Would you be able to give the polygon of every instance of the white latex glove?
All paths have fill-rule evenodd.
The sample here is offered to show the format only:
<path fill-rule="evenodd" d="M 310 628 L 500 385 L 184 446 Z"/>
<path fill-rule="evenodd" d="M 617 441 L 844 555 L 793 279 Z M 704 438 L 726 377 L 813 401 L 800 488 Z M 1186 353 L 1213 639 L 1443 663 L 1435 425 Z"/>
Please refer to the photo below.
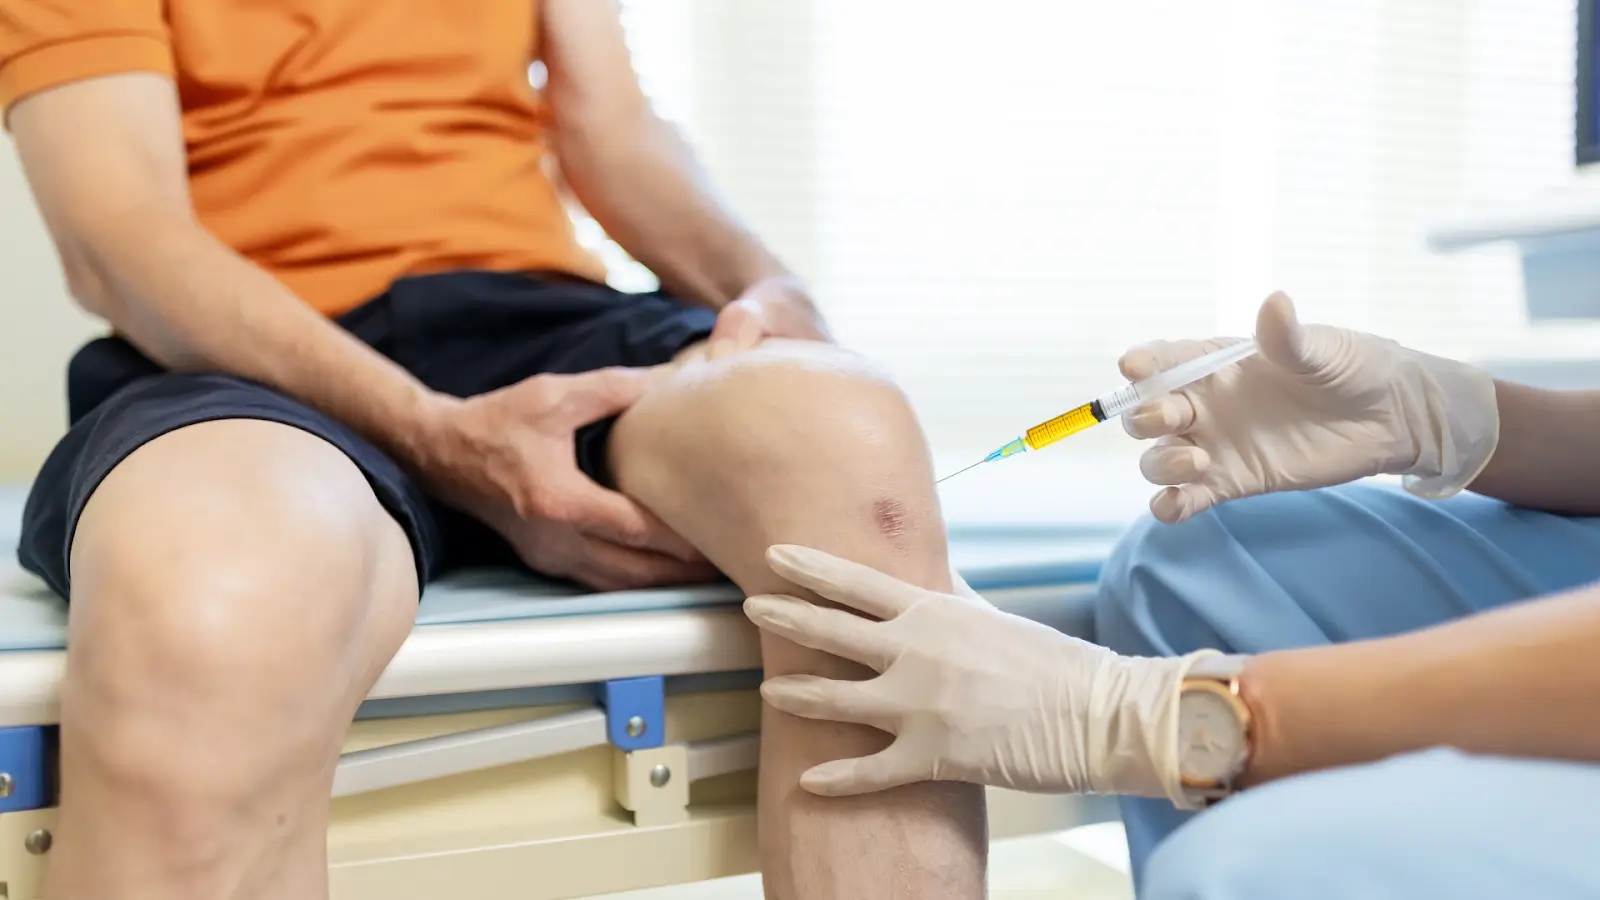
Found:
<path fill-rule="evenodd" d="M 1222 502 L 1262 493 L 1323 487 L 1380 474 L 1403 475 L 1406 490 L 1433 500 L 1459 492 L 1481 473 L 1498 445 L 1499 421 L 1495 387 L 1491 376 L 1465 364 L 1416 352 L 1387 339 L 1329 326 L 1299 324 L 1289 297 L 1276 292 L 1260 308 L 1255 332 L 1260 353 L 1181 390 L 1145 403 L 1123 416 L 1125 430 L 1136 438 L 1160 438 L 1141 458 L 1141 472 L 1154 484 L 1170 486 L 1152 498 L 1151 511 L 1161 522 L 1178 522 Z M 1158 343 L 1130 350 L 1119 363 L 1125 376 L 1134 381 L 1240 340 L 1234 337 Z"/>
<path fill-rule="evenodd" d="M 764 683 L 761 694 L 775 709 L 798 716 L 870 725 L 896 737 L 880 754 L 820 764 L 802 775 L 801 786 L 826 797 L 858 794 L 921 781 L 963 781 L 1031 791 L 1112 793 L 1168 797 L 1183 805 L 1177 762 L 1178 689 L 1192 659 L 1129 658 L 998 610 L 978 599 L 924 590 L 874 570 L 812 549 L 779 545 L 766 554 L 772 569 L 786 580 L 880 621 L 786 596 L 756 596 L 745 601 L 745 612 L 758 626 L 801 645 L 861 663 L 881 674 L 867 681 L 841 681 L 803 675 L 776 677 Z"/>

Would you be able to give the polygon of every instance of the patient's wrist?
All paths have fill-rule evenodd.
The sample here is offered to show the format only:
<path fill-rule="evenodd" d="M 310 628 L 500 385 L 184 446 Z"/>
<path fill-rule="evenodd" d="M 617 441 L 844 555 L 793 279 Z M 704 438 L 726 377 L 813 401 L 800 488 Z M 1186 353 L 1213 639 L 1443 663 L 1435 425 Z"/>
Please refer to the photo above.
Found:
<path fill-rule="evenodd" d="M 470 453 L 464 447 L 470 442 L 459 424 L 464 400 L 424 388 L 411 402 L 392 427 L 391 440 L 403 466 L 419 476 L 431 486 L 452 481 Z"/>

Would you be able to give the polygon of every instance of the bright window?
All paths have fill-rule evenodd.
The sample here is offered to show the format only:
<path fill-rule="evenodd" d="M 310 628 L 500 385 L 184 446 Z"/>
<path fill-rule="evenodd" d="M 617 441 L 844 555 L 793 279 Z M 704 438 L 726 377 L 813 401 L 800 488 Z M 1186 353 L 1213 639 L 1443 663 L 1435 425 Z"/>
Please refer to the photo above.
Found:
<path fill-rule="evenodd" d="M 1305 317 L 1376 331 L 1428 349 L 1460 356 L 1497 352 L 1528 335 L 1514 255 L 1503 249 L 1441 258 L 1421 245 L 1424 223 L 1467 203 L 1522 197 L 1570 178 L 1574 16 L 1572 0 L 1123 0 L 1119 3 L 925 0 L 627 0 L 626 23 L 642 79 L 663 113 L 681 123 L 737 207 L 813 284 L 840 338 L 888 365 L 912 395 L 936 448 L 974 453 L 1117 382 L 1114 360 L 1124 347 L 1141 339 L 1245 332 L 1264 292 L 1278 286 L 1295 295 Z M 1125 452 L 1119 430 L 1096 429 L 1075 452 Z"/>

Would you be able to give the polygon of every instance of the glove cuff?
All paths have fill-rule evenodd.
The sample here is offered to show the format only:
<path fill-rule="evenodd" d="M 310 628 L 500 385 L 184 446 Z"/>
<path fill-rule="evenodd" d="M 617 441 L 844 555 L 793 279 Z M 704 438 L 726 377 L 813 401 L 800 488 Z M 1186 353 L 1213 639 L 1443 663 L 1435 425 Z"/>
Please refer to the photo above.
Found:
<path fill-rule="evenodd" d="M 1417 353 L 1421 370 L 1403 404 L 1419 449 L 1417 461 L 1401 475 L 1403 488 L 1415 496 L 1432 500 L 1444 499 L 1462 491 L 1479 477 L 1497 449 L 1500 430 L 1497 395 L 1493 378 L 1481 370 L 1462 363 Z"/>
<path fill-rule="evenodd" d="M 1125 657 L 1107 652 L 1094 677 L 1088 705 L 1085 764 L 1088 789 L 1096 793 L 1168 798 L 1181 808 L 1188 808 L 1191 802 L 1183 788 L 1179 766 L 1179 700 L 1184 679 L 1198 658 L 1216 654 L 1216 650 L 1204 650 L 1178 658 Z"/>

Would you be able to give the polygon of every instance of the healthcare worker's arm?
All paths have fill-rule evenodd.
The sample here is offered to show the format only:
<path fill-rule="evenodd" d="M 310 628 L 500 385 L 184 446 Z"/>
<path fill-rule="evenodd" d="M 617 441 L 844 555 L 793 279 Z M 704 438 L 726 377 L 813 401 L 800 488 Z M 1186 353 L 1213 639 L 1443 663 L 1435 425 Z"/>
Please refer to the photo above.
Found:
<path fill-rule="evenodd" d="M 1263 654 L 1248 661 L 1240 684 L 1257 723 L 1256 749 L 1244 782 L 1250 784 L 1316 769 L 1371 761 L 1406 751 L 1444 745 L 1479 753 L 1600 762 L 1600 609 L 1600 585 L 1508 607 L 1420 631 L 1384 639 Z"/>
<path fill-rule="evenodd" d="M 724 311 L 712 336 L 713 346 L 744 350 L 765 336 L 826 340 L 830 335 L 803 285 L 717 195 L 706 172 L 676 129 L 655 113 L 633 70 L 616 0 L 543 0 L 541 49 L 548 75 L 546 94 L 554 119 L 553 142 L 563 175 L 579 202 L 620 246 L 655 273 L 665 287 L 682 298 Z"/>
<path fill-rule="evenodd" d="M 1167 796 L 1179 804 L 1177 708 L 1180 683 L 1193 659 L 1128 658 L 962 597 L 923 590 L 845 560 L 803 548 L 777 547 L 767 557 L 780 576 L 846 607 L 832 610 L 788 597 L 752 597 L 744 607 L 755 623 L 798 643 L 860 662 L 881 674 L 864 682 L 793 676 L 768 680 L 761 693 L 776 708 L 797 715 L 867 724 L 897 736 L 887 749 L 870 757 L 825 763 L 801 778 L 805 789 L 827 795 L 859 793 L 919 780 L 957 780 L 1031 790 Z M 1247 660 L 1239 681 L 1255 725 L 1254 748 L 1243 782 L 1248 785 L 1315 769 L 1367 762 L 1414 749 L 1443 745 L 1484 753 L 1600 762 L 1600 588 L 1591 588 L 1388 639 L 1264 654 Z"/>
<path fill-rule="evenodd" d="M 1500 381 L 1497 386 L 1500 427 L 1499 446 L 1480 476 L 1470 484 L 1473 491 L 1528 508 L 1574 515 L 1600 515 L 1600 390 L 1551 390 Z"/>

